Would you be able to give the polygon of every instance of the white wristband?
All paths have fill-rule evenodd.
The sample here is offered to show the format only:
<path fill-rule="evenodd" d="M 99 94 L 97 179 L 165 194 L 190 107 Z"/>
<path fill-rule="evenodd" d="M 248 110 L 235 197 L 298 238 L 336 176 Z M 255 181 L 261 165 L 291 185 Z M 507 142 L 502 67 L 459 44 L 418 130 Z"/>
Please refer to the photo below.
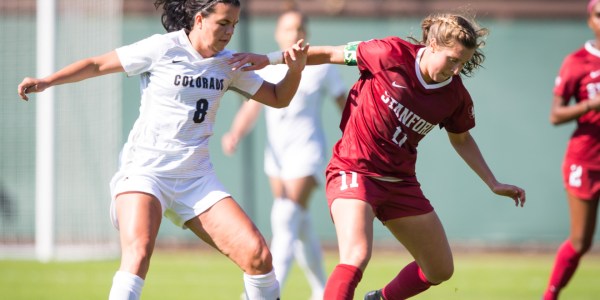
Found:
<path fill-rule="evenodd" d="M 282 64 L 284 63 L 283 54 L 283 52 L 279 51 L 275 51 L 267 54 L 267 55 L 269 62 L 271 65 Z"/>

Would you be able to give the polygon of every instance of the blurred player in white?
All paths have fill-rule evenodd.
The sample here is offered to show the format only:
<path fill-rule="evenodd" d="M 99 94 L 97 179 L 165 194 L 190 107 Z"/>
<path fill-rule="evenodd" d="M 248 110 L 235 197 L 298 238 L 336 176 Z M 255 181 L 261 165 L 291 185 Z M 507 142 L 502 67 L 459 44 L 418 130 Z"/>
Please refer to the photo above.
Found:
<path fill-rule="evenodd" d="M 346 95 L 346 88 L 336 65 L 320 65 L 308 66 L 304 69 L 299 88 L 289 106 L 282 109 L 265 108 L 267 135 L 267 142 L 264 159 L 264 169 L 269 178 L 274 199 L 271 214 L 272 241 L 270 245 L 275 273 L 283 288 L 295 257 L 305 274 L 312 289 L 312 299 L 322 299 L 326 279 L 319 240 L 312 225 L 308 208 L 311 195 L 315 188 L 324 181 L 324 169 L 326 161 L 326 140 L 321 121 L 321 108 L 326 96 L 332 96 L 341 111 L 345 103 Z M 263 107 L 261 103 L 251 100 L 244 103 L 237 114 L 230 130 L 222 138 L 223 151 L 229 155 L 233 154 L 240 140 L 251 130 Z M 280 15 L 277 24 L 275 37 L 280 49 L 289 49 L 296 41 L 306 38 L 307 18 L 298 11 L 293 10 Z M 256 72 L 269 82 L 278 82 L 283 78 L 289 67 L 281 64 L 269 66 Z"/>
<path fill-rule="evenodd" d="M 141 101 L 140 114 L 121 153 L 119 169 L 111 181 L 111 217 L 114 225 L 119 229 L 122 253 L 120 269 L 114 276 L 109 300 L 125 300 L 139 299 L 150 264 L 150 260 L 163 215 L 179 226 L 189 229 L 202 240 L 224 254 L 243 270 L 245 291 L 248 299 L 272 300 L 279 299 L 279 286 L 272 268 L 271 254 L 263 237 L 249 218 L 217 179 L 209 159 L 208 142 L 212 134 L 217 110 L 221 99 L 226 91 L 232 90 L 270 106 L 283 107 L 288 105 L 298 86 L 305 63 L 307 49 L 299 44 L 295 45 L 298 50 L 283 52 L 280 57 L 287 62 L 288 71 L 277 85 L 265 81 L 253 72 L 243 72 L 243 68 L 233 68 L 229 63 L 233 52 L 225 49 L 232 37 L 240 14 L 240 2 L 236 0 L 196 0 L 178 1 L 160 0 L 155 2 L 156 7 L 163 7 L 162 23 L 168 34 L 158 34 L 99 56 L 80 60 L 45 78 L 25 78 L 18 87 L 19 96 L 26 101 L 28 93 L 41 92 L 52 86 L 117 72 L 126 72 L 128 76 L 141 75 Z"/>
<path fill-rule="evenodd" d="M 600 197 L 600 9 L 599 0 L 591 0 L 588 4 L 588 25 L 595 35 L 595 39 L 587 42 L 584 46 L 565 58 L 559 72 L 554 89 L 554 95 L 550 117 L 550 121 L 555 125 L 575 121 L 577 126 L 569 142 L 563 161 L 562 168 L 564 184 L 566 190 L 571 222 L 569 237 L 561 245 L 557 251 L 553 269 L 542 300 L 553 300 L 558 299 L 559 293 L 567 284 L 575 273 L 581 258 L 592 246 L 596 225 L 598 205 Z M 570 104 L 573 99 L 574 103 Z"/>

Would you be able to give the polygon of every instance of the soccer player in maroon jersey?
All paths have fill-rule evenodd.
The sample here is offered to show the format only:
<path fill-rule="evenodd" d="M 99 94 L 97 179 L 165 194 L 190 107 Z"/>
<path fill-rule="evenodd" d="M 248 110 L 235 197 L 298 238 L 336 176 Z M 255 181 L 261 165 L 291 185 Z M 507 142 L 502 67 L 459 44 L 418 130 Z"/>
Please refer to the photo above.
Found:
<path fill-rule="evenodd" d="M 369 292 L 364 299 L 406 299 L 450 278 L 453 272 L 453 258 L 443 226 L 428 199 L 423 195 L 415 171 L 418 142 L 437 125 L 446 129 L 451 144 L 457 152 L 494 193 L 511 198 L 517 206 L 525 204 L 525 191 L 519 187 L 499 182 L 490 170 L 469 130 L 475 126 L 473 102 L 462 82 L 461 75 L 469 76 L 485 60 L 480 48 L 488 31 L 478 26 L 474 21 L 458 15 L 440 14 L 426 17 L 422 23 L 422 40 L 411 39 L 412 43 L 396 37 L 383 38 L 337 46 L 310 46 L 307 64 L 335 63 L 358 66 L 360 77 L 350 91 L 341 121 L 342 138 L 336 144 L 326 172 L 327 182 L 326 191 L 331 214 L 337 232 L 340 260 L 327 282 L 324 300 L 351 299 L 371 256 L 373 239 L 373 220 L 378 218 L 415 258 L 392 281 L 380 290 Z M 268 63 L 264 55 L 240 54 L 234 56 L 238 67 L 251 61 L 257 70 Z"/>
<path fill-rule="evenodd" d="M 597 212 L 600 195 L 600 62 L 600 9 L 599 0 L 591 0 L 588 5 L 588 25 L 595 34 L 595 40 L 587 41 L 584 46 L 567 56 L 564 60 L 555 83 L 553 100 L 550 118 L 552 124 L 557 125 L 576 120 L 577 126 L 568 143 L 562 166 L 563 178 L 569 206 L 571 223 L 569 236 L 558 249 L 553 268 L 543 299 L 548 300 L 558 299 L 559 292 L 566 286 L 577 268 L 580 258 L 591 248 L 596 224 Z M 573 105 L 569 104 L 571 99 L 575 100 Z"/>

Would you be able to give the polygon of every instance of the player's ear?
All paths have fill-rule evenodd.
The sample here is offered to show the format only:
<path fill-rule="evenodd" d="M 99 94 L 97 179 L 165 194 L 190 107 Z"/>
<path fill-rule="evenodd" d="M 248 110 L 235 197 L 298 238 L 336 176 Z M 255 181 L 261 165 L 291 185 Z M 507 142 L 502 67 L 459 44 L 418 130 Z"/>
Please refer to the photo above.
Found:
<path fill-rule="evenodd" d="M 428 46 L 431 48 L 431 52 L 434 53 L 435 53 L 435 52 L 438 48 L 436 40 L 433 38 L 431 38 L 428 40 L 429 44 Z"/>
<path fill-rule="evenodd" d="M 201 13 L 199 11 L 194 17 L 194 27 L 198 26 L 199 29 L 202 29 L 202 24 L 203 18 Z"/>

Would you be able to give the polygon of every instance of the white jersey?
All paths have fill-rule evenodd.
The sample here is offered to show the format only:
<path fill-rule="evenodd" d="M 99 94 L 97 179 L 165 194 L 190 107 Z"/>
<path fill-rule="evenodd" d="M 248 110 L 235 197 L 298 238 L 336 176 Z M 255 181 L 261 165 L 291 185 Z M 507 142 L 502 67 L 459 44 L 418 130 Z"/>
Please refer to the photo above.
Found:
<path fill-rule="evenodd" d="M 265 111 L 267 131 L 267 145 L 265 149 L 265 170 L 268 175 L 287 179 L 301 177 L 309 175 L 316 175 L 321 172 L 325 162 L 325 135 L 322 128 L 321 111 L 323 100 L 328 97 L 333 98 L 342 95 L 346 92 L 346 87 L 336 66 L 332 65 L 305 66 L 298 89 L 289 106 L 285 108 L 277 109 L 265 106 Z M 256 72 L 268 81 L 275 83 L 283 79 L 288 69 L 287 65 L 272 65 Z"/>
<path fill-rule="evenodd" d="M 255 72 L 233 71 L 227 61 L 232 55 L 232 51 L 224 50 L 209 58 L 203 58 L 192 46 L 185 32 L 182 30 L 160 35 L 155 35 L 130 45 L 116 49 L 119 59 L 128 76 L 141 74 L 141 101 L 140 114 L 133 127 L 122 151 L 120 169 L 139 170 L 161 176 L 180 178 L 199 177 L 214 171 L 209 158 L 208 142 L 213 130 L 217 110 L 224 93 L 228 90 L 236 91 L 246 97 L 254 95 L 264 81 Z"/>

